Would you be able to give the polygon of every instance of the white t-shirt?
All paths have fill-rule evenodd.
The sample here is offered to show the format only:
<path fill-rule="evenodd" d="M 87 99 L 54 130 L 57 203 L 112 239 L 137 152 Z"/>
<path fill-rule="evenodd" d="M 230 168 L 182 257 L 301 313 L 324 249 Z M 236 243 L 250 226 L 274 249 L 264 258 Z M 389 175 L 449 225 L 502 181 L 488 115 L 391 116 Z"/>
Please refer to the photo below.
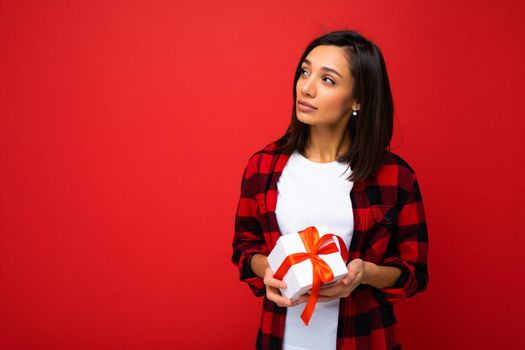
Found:
<path fill-rule="evenodd" d="M 341 236 L 349 249 L 353 231 L 354 223 L 350 193 L 353 183 L 345 179 L 352 173 L 347 163 L 343 164 L 336 161 L 325 163 L 320 163 L 309 160 L 295 150 L 290 156 L 277 183 L 278 195 L 276 206 L 276 216 L 280 231 L 283 235 L 298 231 L 310 226 L 326 225 L 330 232 Z M 308 326 L 304 324 L 300 316 L 306 304 L 302 303 L 293 307 L 288 307 L 284 331 L 283 350 L 293 350 L 314 349 L 319 350 L 336 348 L 336 343 L 339 308 L 339 299 L 327 302 L 317 303 Z"/>

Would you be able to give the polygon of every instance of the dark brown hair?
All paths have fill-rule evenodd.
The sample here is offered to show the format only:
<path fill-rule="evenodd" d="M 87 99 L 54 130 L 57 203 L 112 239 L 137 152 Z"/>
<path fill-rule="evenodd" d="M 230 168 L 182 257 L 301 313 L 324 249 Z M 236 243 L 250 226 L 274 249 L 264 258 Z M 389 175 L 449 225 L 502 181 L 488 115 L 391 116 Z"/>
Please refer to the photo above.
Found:
<path fill-rule="evenodd" d="M 311 50 L 320 45 L 333 45 L 343 48 L 354 80 L 353 97 L 361 105 L 357 116 L 351 116 L 347 126 L 347 131 L 350 136 L 350 150 L 336 159 L 340 162 L 349 162 L 352 173 L 347 179 L 354 182 L 368 177 L 375 174 L 383 161 L 386 149 L 390 150 L 390 146 L 393 130 L 393 101 L 389 81 L 383 56 L 378 47 L 371 41 L 366 39 L 356 31 L 348 30 L 341 30 L 327 33 L 313 40 L 306 48 L 300 59 L 295 72 L 293 84 L 293 104 L 291 121 L 284 135 L 275 141 L 279 149 L 289 154 L 295 150 L 304 155 L 309 135 L 309 125 L 298 120 L 296 114 L 296 85 L 301 73 L 301 67 L 304 60 Z"/>

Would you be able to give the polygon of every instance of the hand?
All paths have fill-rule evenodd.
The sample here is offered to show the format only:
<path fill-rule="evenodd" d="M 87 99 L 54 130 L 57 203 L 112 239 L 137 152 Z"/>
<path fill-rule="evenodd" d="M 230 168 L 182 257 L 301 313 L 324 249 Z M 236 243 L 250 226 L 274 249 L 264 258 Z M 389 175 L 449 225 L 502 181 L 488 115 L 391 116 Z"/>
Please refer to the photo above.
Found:
<path fill-rule="evenodd" d="M 348 270 L 348 274 L 332 286 L 324 288 L 321 288 L 319 293 L 318 302 L 325 302 L 337 299 L 344 297 L 348 297 L 352 292 L 358 286 L 362 283 L 365 273 L 365 262 L 361 259 L 353 259 L 347 266 Z"/>
<path fill-rule="evenodd" d="M 280 307 L 284 307 L 295 306 L 308 300 L 309 295 L 305 294 L 301 295 L 297 300 L 293 301 L 281 295 L 279 288 L 287 288 L 286 283 L 283 281 L 273 278 L 273 273 L 268 265 L 265 270 L 263 281 L 266 286 L 266 295 L 268 299 L 275 302 Z"/>

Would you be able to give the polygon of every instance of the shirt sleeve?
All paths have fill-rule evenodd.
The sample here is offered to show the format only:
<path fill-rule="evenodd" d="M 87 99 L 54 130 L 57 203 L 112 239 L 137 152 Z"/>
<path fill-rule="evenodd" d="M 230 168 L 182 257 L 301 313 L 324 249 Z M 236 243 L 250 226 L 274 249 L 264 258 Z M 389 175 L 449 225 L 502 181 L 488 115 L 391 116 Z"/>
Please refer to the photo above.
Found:
<path fill-rule="evenodd" d="M 258 190 L 258 182 L 256 159 L 253 155 L 244 170 L 241 185 L 241 192 L 237 207 L 234 226 L 235 230 L 232 244 L 233 252 L 231 259 L 234 264 L 238 267 L 240 280 L 247 283 L 255 296 L 259 297 L 265 294 L 266 289 L 262 279 L 253 273 L 251 266 L 251 260 L 254 255 L 259 253 L 267 255 L 267 248 L 262 229 L 257 217 L 257 213 L 258 207 L 256 197 Z"/>
<path fill-rule="evenodd" d="M 427 264 L 428 248 L 428 235 L 424 209 L 421 193 L 416 176 L 413 173 L 408 190 L 401 190 L 401 195 L 407 198 L 404 204 L 399 211 L 397 223 L 392 238 L 396 241 L 389 248 L 386 253 L 383 262 L 383 266 L 393 266 L 401 269 L 401 274 L 392 287 L 380 289 L 380 291 L 389 302 L 393 303 L 412 296 L 425 290 L 429 281 Z"/>

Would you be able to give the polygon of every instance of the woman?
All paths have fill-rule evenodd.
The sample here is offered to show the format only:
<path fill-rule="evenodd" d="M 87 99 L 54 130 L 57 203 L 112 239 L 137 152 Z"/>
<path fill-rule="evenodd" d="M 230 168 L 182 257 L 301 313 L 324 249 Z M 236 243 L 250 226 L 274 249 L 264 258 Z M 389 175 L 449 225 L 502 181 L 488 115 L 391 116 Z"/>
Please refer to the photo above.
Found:
<path fill-rule="evenodd" d="M 239 267 L 241 281 L 246 281 L 255 295 L 264 297 L 262 314 L 256 344 L 257 349 L 402 349 L 393 304 L 426 289 L 428 282 L 427 260 L 428 250 L 427 228 L 421 194 L 414 170 L 397 154 L 389 152 L 393 128 L 393 102 L 383 56 L 375 44 L 354 31 L 345 30 L 328 33 L 312 41 L 301 57 L 294 76 L 292 120 L 284 136 L 251 155 L 243 173 L 240 198 L 236 214 L 232 261 Z M 334 285 L 322 288 L 309 325 L 305 325 L 299 316 L 309 295 L 303 295 L 293 302 L 280 294 L 279 288 L 287 288 L 283 281 L 274 278 L 266 259 L 280 235 L 298 231 L 312 225 L 326 225 L 334 233 L 342 237 L 349 249 L 348 274 Z"/>

